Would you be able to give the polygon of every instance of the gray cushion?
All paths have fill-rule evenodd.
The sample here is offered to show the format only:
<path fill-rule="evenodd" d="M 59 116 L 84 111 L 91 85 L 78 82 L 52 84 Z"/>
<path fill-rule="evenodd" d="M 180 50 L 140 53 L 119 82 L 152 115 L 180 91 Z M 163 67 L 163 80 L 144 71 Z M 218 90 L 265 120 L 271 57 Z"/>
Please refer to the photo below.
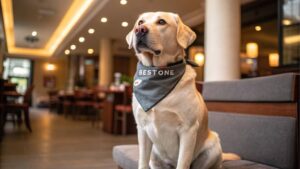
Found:
<path fill-rule="evenodd" d="M 137 169 L 138 167 L 138 145 L 123 145 L 119 146 L 115 146 L 113 149 L 113 158 L 116 163 L 121 167 L 124 169 Z M 223 163 L 223 168 L 226 169 L 276 169 L 276 168 L 261 164 L 256 163 L 254 162 L 243 160 L 239 160 L 237 161 L 227 161 Z"/>
<path fill-rule="evenodd" d="M 239 160 L 235 161 L 227 161 L 223 163 L 223 169 L 276 169 L 276 168 L 269 166 L 257 163 L 251 161 L 243 160 Z"/>
<path fill-rule="evenodd" d="M 118 145 L 120 146 L 115 146 L 113 149 L 113 157 L 114 161 L 118 164 L 118 166 L 122 167 L 124 169 L 137 169 L 138 167 L 138 145 Z"/>
<path fill-rule="evenodd" d="M 220 137 L 222 146 L 224 152 L 231 152 L 236 153 L 244 159 L 257 162 L 262 163 L 280 168 L 289 169 L 294 168 L 296 143 L 295 145 L 296 122 L 295 118 L 288 117 L 249 115 L 244 115 L 231 113 L 209 112 L 209 127 L 218 133 Z"/>
<path fill-rule="evenodd" d="M 295 80 L 295 73 L 286 73 L 282 74 L 264 77 L 260 77 L 248 79 L 240 80 L 229 81 L 211 82 L 205 82 L 203 85 L 203 96 L 206 101 L 240 101 L 271 102 L 286 101 L 284 102 L 293 101 L 294 96 L 293 87 Z"/>

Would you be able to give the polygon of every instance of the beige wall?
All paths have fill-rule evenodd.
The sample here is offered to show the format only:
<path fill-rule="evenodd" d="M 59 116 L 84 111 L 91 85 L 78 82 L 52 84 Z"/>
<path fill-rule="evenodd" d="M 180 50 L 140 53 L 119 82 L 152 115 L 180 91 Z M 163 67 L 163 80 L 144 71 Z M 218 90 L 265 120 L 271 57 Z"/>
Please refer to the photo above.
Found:
<path fill-rule="evenodd" d="M 33 92 L 33 105 L 37 106 L 37 104 L 40 100 L 47 99 L 48 93 L 46 93 L 50 90 L 60 90 L 65 89 L 67 83 L 68 71 L 68 64 L 66 56 L 65 58 L 61 59 L 54 59 L 50 58 L 46 59 L 35 59 L 34 62 L 33 83 L 35 86 L 35 88 Z M 52 89 L 44 87 L 44 77 L 48 75 L 53 75 L 56 79 L 56 84 L 55 88 Z M 45 67 L 46 63 L 50 63 L 55 65 L 56 69 L 52 71 L 47 71 Z"/>

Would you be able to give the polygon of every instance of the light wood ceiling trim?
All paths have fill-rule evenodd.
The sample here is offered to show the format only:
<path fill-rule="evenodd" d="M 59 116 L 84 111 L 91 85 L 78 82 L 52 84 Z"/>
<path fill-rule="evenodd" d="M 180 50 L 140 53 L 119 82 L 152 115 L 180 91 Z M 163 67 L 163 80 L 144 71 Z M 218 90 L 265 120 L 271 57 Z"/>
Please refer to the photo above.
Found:
<path fill-rule="evenodd" d="M 2 10 L 3 14 L 4 26 L 6 39 L 8 51 L 9 54 L 20 55 L 27 55 L 45 57 L 50 57 L 68 34 L 76 24 L 81 17 L 88 9 L 92 5 L 95 0 L 74 0 L 70 6 L 70 7 L 58 25 L 54 32 L 49 39 L 44 48 L 37 49 L 29 48 L 24 48 L 16 47 L 15 42 L 14 26 L 12 0 L 1 0 Z"/>

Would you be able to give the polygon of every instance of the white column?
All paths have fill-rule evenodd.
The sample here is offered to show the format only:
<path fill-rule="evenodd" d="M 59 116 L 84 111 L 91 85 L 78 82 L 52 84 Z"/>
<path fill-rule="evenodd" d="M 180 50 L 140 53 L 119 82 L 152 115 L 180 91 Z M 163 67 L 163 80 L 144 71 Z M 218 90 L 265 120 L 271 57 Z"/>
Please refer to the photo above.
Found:
<path fill-rule="evenodd" d="M 107 86 L 111 84 L 113 77 L 113 63 L 112 48 L 112 44 L 110 39 L 101 39 L 100 41 L 99 60 L 99 71 L 98 84 L 101 85 Z"/>
<path fill-rule="evenodd" d="M 240 78 L 240 60 L 239 56 L 240 50 L 240 38 L 241 24 L 240 17 L 241 13 L 240 8 L 240 0 L 207 0 L 205 5 L 205 53 L 206 57 L 204 77 L 206 81 L 211 81 L 232 80 Z"/>

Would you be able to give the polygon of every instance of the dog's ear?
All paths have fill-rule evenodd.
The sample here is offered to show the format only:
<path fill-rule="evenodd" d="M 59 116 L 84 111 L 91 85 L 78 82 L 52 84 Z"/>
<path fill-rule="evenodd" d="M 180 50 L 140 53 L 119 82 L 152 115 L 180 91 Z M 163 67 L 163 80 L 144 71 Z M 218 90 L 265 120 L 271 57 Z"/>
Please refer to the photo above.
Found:
<path fill-rule="evenodd" d="M 185 49 L 190 45 L 193 43 L 196 38 L 196 35 L 194 31 L 189 28 L 189 27 L 185 25 L 177 14 L 174 14 L 176 22 L 177 22 L 177 41 L 180 46 Z"/>
<path fill-rule="evenodd" d="M 133 45 L 133 37 L 134 35 L 133 30 L 129 32 L 126 37 L 126 40 L 128 44 L 128 48 L 131 49 Z"/>

